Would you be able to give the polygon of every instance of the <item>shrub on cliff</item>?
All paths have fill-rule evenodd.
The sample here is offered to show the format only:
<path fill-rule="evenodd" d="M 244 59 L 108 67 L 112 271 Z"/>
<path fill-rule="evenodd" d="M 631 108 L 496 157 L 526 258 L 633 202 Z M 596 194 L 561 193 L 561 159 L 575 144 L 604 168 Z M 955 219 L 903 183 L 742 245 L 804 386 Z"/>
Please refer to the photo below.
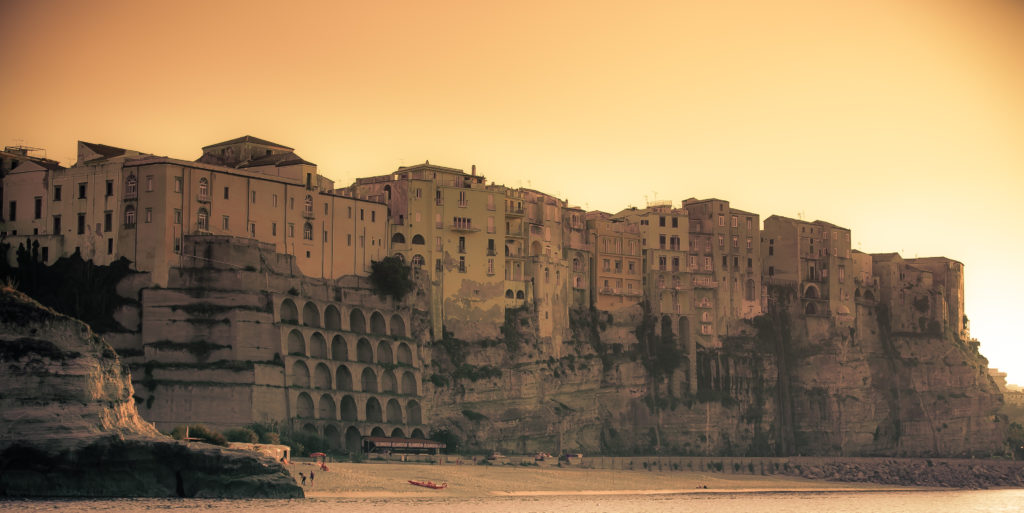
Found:
<path fill-rule="evenodd" d="M 214 445 L 224 446 L 228 446 L 228 441 L 224 435 L 201 424 L 194 424 L 192 425 L 175 427 L 171 432 L 172 439 L 181 440 L 185 440 L 187 434 L 187 439 L 192 440 L 196 440 Z"/>
<path fill-rule="evenodd" d="M 259 443 L 260 439 L 256 432 L 247 428 L 239 428 L 225 431 L 224 434 L 225 438 L 230 442 L 253 443 Z"/>
<path fill-rule="evenodd" d="M 379 296 L 390 296 L 396 301 L 400 301 L 415 288 L 415 283 L 410 277 L 411 268 L 398 257 L 390 256 L 378 261 L 371 262 L 371 272 L 369 278 Z"/>

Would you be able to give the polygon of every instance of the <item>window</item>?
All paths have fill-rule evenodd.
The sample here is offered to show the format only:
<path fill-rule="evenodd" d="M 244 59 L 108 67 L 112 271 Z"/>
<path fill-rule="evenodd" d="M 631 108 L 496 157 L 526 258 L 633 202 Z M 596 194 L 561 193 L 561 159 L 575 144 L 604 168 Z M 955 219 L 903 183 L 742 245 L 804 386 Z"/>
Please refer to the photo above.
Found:
<path fill-rule="evenodd" d="M 676 217 L 672 217 L 672 227 L 674 228 L 678 228 L 678 218 Z"/>
<path fill-rule="evenodd" d="M 635 274 L 635 263 L 631 261 L 629 262 L 628 263 L 628 270 L 629 274 Z"/>
<path fill-rule="evenodd" d="M 718 243 L 719 247 L 724 247 L 725 245 L 725 240 L 723 235 L 719 235 L 718 238 Z"/>
<path fill-rule="evenodd" d="M 9 221 L 16 221 L 16 201 L 9 201 L 8 218 Z"/>
<path fill-rule="evenodd" d="M 487 209 L 490 210 L 495 210 L 494 194 L 488 194 L 487 199 Z"/>
<path fill-rule="evenodd" d="M 110 232 L 112 227 L 112 211 L 108 211 L 104 213 L 104 232 Z"/>
<path fill-rule="evenodd" d="M 460 191 L 459 194 L 459 207 L 466 207 L 468 206 L 468 202 L 465 191 Z"/>
<path fill-rule="evenodd" d="M 53 200 L 56 201 L 61 201 L 62 191 L 62 189 L 60 185 L 55 185 L 54 188 Z"/>
<path fill-rule="evenodd" d="M 173 245 L 173 252 L 176 253 L 180 253 L 181 249 L 181 239 L 177 237 L 175 237 Z"/>
<path fill-rule="evenodd" d="M 272 205 L 273 207 L 277 207 L 278 205 L 278 198 L 277 194 L 273 194 L 272 197 Z"/>
<path fill-rule="evenodd" d="M 746 249 L 750 250 L 751 248 L 752 250 L 752 239 L 751 237 L 747 237 L 746 242 Z"/>
<path fill-rule="evenodd" d="M 458 252 L 460 253 L 464 253 L 466 252 L 466 248 L 465 237 L 461 236 L 460 236 L 458 240 Z"/>
<path fill-rule="evenodd" d="M 313 240 L 312 230 L 312 226 L 309 222 L 305 222 L 303 228 L 303 238 L 306 240 Z"/>
<path fill-rule="evenodd" d="M 466 272 L 466 261 L 465 256 L 460 256 L 459 259 L 459 266 L 458 270 L 461 274 Z"/>
<path fill-rule="evenodd" d="M 271 232 L 272 236 L 276 236 L 277 232 L 276 226 L 277 228 L 276 222 L 275 222 L 273 223 L 272 224 L 272 228 Z"/>
<path fill-rule="evenodd" d="M 679 271 L 680 269 L 680 259 L 677 257 L 673 257 L 672 260 L 672 270 L 675 271 Z"/>
<path fill-rule="evenodd" d="M 229 230 L 230 226 L 229 222 L 230 224 L 229 216 L 225 215 L 223 216 L 222 217 L 222 229 L 227 230 Z"/>
<path fill-rule="evenodd" d="M 723 270 L 729 269 L 728 268 L 728 257 L 725 255 L 723 255 L 722 258 L 722 264 Z"/>
<path fill-rule="evenodd" d="M 294 223 L 288 223 L 287 232 L 287 237 L 293 238 L 294 236 Z"/>
<path fill-rule="evenodd" d="M 107 253 L 108 255 L 113 253 L 113 239 L 108 237 L 107 242 Z"/>
<path fill-rule="evenodd" d="M 773 276 L 774 274 L 774 268 L 773 266 L 769 266 L 768 271 L 769 276 Z"/>
<path fill-rule="evenodd" d="M 375 222 L 375 217 L 376 211 L 371 211 L 371 222 Z"/>
<path fill-rule="evenodd" d="M 327 215 L 329 211 L 329 205 L 328 203 L 324 203 L 324 215 Z"/>
<path fill-rule="evenodd" d="M 608 259 L 604 259 L 603 262 L 603 271 L 608 272 L 610 271 L 610 260 Z"/>
<path fill-rule="evenodd" d="M 661 249 L 665 249 L 666 247 L 666 237 L 664 234 L 660 234 L 662 235 L 659 235 L 659 248 Z"/>
<path fill-rule="evenodd" d="M 725 226 L 725 216 L 721 214 L 719 214 L 718 217 L 718 225 L 721 226 Z"/>
<path fill-rule="evenodd" d="M 838 266 L 838 281 L 843 284 L 845 277 L 845 267 L 843 266 Z"/>
<path fill-rule="evenodd" d="M 77 234 L 81 235 L 85 233 L 85 224 L 86 226 L 85 218 L 85 214 L 80 212 L 77 216 Z M 134 210 L 133 213 L 134 215 Z"/>
<path fill-rule="evenodd" d="M 178 225 L 182 224 L 182 211 L 179 209 L 175 209 L 174 212 L 174 224 Z"/>
<path fill-rule="evenodd" d="M 734 248 L 738 248 L 738 238 L 737 236 L 733 236 L 731 237 L 732 247 Z"/>
<path fill-rule="evenodd" d="M 86 197 L 87 187 L 87 183 L 79 183 L 78 186 L 78 199 L 85 199 Z"/>
<path fill-rule="evenodd" d="M 40 219 L 42 215 L 42 197 L 34 197 L 34 219 Z"/>
<path fill-rule="evenodd" d="M 752 230 L 752 219 L 751 217 L 747 217 L 746 220 L 746 229 L 749 230 L 747 231 Z"/>
<path fill-rule="evenodd" d="M 689 267 L 695 269 L 697 266 L 696 256 L 690 256 L 689 259 Z"/>
<path fill-rule="evenodd" d="M 199 179 L 199 193 L 200 199 L 204 200 L 208 199 L 209 189 L 209 182 L 206 177 Z M 131 184 L 134 180 L 134 177 L 128 177 L 132 182 L 128 182 Z"/>
<path fill-rule="evenodd" d="M 487 263 L 487 274 L 489 275 L 493 275 L 495 274 L 494 267 L 494 259 L 492 258 L 488 258 Z"/>
<path fill-rule="evenodd" d="M 487 233 L 495 233 L 495 225 L 494 216 L 488 216 L 487 221 Z"/>
<path fill-rule="evenodd" d="M 667 257 L 663 256 L 659 256 L 658 259 L 658 264 L 659 270 L 663 270 L 661 271 L 667 270 Z"/>
<path fill-rule="evenodd" d="M 436 237 L 435 238 L 435 249 L 439 251 L 442 249 L 442 239 L 440 236 Z"/>
<path fill-rule="evenodd" d="M 738 227 L 738 216 L 734 215 L 732 216 L 731 217 L 731 227 L 736 228 L 734 227 Z"/>
<path fill-rule="evenodd" d="M 153 176 L 151 175 L 147 175 L 146 178 L 146 191 L 148 192 L 152 192 L 153 190 Z M 107 183 L 110 184 L 111 190 L 111 194 L 112 192 L 112 184 L 113 183 L 109 182 Z"/>
<path fill-rule="evenodd" d="M 251 203 L 255 204 L 256 202 L 256 191 L 251 191 L 250 195 L 251 197 Z"/>
<path fill-rule="evenodd" d="M 360 209 L 360 213 L 359 220 L 362 221 L 364 220 L 364 209 Z"/>
<path fill-rule="evenodd" d="M 229 199 L 229 187 L 224 187 L 224 199 Z"/>
<path fill-rule="evenodd" d="M 61 216 L 57 215 L 53 216 L 53 233 L 56 234 L 60 234 L 61 228 Z"/>
<path fill-rule="evenodd" d="M 712 270 L 712 262 L 711 257 L 705 257 L 704 260 L 704 268 L 707 272 Z"/>
<path fill-rule="evenodd" d="M 248 232 L 251 237 L 255 237 L 256 226 L 254 222 L 250 222 L 249 224 L 248 222 Z"/>
<path fill-rule="evenodd" d="M 306 195 L 304 202 L 304 211 L 307 216 L 313 216 L 313 201 L 311 195 Z"/>
<path fill-rule="evenodd" d="M 105 185 L 105 197 L 109 197 L 113 196 L 113 180 L 106 180 Z"/>
<path fill-rule="evenodd" d="M 666 217 L 664 216 L 660 216 L 659 219 L 659 226 L 661 227 L 665 227 L 666 225 Z"/>
<path fill-rule="evenodd" d="M 752 258 L 747 258 L 747 267 L 748 269 L 752 269 Z"/>
<path fill-rule="evenodd" d="M 208 211 L 204 208 L 200 208 L 197 214 L 197 229 L 203 231 L 209 231 L 209 215 Z"/>
<path fill-rule="evenodd" d="M 442 271 L 442 266 L 441 259 L 436 259 L 435 264 L 435 270 L 438 272 Z"/>
<path fill-rule="evenodd" d="M 173 189 L 175 193 L 181 193 L 182 191 L 182 177 L 174 177 L 174 189 Z"/>

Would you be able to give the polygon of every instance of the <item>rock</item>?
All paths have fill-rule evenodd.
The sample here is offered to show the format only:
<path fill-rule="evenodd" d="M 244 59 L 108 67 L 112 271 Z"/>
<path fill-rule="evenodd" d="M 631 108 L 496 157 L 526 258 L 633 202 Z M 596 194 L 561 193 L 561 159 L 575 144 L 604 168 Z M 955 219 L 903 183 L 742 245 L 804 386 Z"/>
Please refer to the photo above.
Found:
<path fill-rule="evenodd" d="M 86 324 L 51 311 L 8 287 L 0 290 L 0 496 L 205 497 L 245 498 L 250 497 L 303 497 L 303 493 L 283 466 L 274 460 L 243 451 L 229 450 L 204 444 L 186 444 L 162 435 L 137 414 L 129 373 L 110 346 L 94 334 Z"/>

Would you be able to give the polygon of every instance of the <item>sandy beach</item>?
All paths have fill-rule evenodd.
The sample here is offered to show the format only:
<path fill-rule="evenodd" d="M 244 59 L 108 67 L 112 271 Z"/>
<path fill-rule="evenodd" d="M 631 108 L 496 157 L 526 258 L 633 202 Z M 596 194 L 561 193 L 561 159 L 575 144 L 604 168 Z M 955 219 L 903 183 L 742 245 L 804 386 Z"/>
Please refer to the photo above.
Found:
<path fill-rule="evenodd" d="M 863 483 L 846 483 L 779 476 L 741 475 L 691 471 L 675 471 L 619 470 L 543 467 L 460 465 L 437 465 L 414 463 L 329 463 L 329 471 L 323 472 L 313 463 L 295 462 L 288 467 L 297 480 L 300 472 L 308 476 L 311 470 L 315 472 L 315 480 L 304 487 L 307 498 L 336 497 L 357 498 L 446 496 L 450 497 L 566 495 L 670 494 L 675 493 L 731 493 L 777 491 L 858 491 L 909 490 L 915 488 Z M 407 480 L 428 480 L 438 483 L 447 482 L 449 487 L 440 491 L 411 485 Z"/>

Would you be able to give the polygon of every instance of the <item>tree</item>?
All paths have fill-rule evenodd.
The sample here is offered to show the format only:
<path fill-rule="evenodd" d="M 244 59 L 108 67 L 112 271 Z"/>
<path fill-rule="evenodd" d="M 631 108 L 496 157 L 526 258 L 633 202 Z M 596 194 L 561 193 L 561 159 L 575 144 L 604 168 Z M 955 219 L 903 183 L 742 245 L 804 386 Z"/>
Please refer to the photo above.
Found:
<path fill-rule="evenodd" d="M 398 256 L 391 256 L 371 263 L 370 280 L 379 296 L 390 296 L 396 301 L 400 301 L 415 288 L 415 282 L 410 278 L 411 268 L 407 265 Z"/>

